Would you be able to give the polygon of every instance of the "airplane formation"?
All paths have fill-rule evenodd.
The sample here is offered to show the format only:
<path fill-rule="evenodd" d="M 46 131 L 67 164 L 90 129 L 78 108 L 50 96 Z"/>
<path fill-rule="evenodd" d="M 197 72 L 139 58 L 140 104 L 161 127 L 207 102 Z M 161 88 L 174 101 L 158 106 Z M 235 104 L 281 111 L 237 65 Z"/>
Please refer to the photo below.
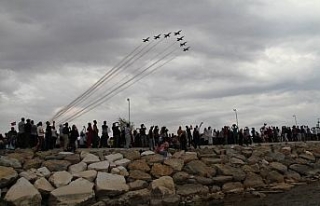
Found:
<path fill-rule="evenodd" d="M 184 43 L 180 43 L 180 47 L 184 47 L 183 50 L 184 51 L 188 51 L 190 47 L 189 45 L 189 47 L 185 47 L 187 42 L 182 42 Z M 163 36 L 165 38 L 169 38 L 172 32 L 167 32 L 169 33 L 164 33 Z M 159 35 L 155 35 L 154 34 L 153 39 L 156 40 L 161 38 L 161 34 L 157 34 Z M 176 36 L 180 35 L 180 34 L 182 30 L 178 30 L 180 31 L 173 32 L 174 36 Z M 144 42 L 148 42 L 150 38 L 151 37 L 148 37 L 141 40 Z M 178 42 L 183 40 L 184 36 L 180 36 L 182 37 L 178 37 L 177 40 Z"/>

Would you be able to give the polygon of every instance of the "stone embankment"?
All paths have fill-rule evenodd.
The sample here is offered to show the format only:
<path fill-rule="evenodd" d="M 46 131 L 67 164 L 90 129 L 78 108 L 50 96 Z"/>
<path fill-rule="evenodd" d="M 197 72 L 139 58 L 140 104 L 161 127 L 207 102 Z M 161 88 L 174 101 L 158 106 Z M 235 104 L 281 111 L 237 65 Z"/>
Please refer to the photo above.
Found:
<path fill-rule="evenodd" d="M 320 144 L 315 142 L 301 143 L 258 145 L 246 147 L 238 146 L 215 146 L 187 152 L 171 150 L 171 156 L 166 159 L 161 155 L 148 151 L 141 153 L 137 150 L 109 149 L 84 150 L 73 153 L 60 152 L 56 150 L 36 153 L 30 150 L 2 151 L 0 158 L 0 205 L 93 205 L 97 206 L 112 205 L 167 205 L 222 204 L 229 194 L 245 194 L 249 197 L 260 198 L 265 197 L 267 193 L 280 192 L 288 190 L 297 185 L 318 180 L 320 172 Z"/>

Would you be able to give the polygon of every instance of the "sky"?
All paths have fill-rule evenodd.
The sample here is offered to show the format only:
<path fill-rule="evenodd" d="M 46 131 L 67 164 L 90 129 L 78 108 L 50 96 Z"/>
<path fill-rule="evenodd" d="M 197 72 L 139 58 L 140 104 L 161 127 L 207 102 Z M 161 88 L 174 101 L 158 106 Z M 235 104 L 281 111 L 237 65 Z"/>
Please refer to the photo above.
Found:
<path fill-rule="evenodd" d="M 10 123 L 14 121 L 19 122 L 21 117 L 33 119 L 35 122 L 51 120 L 57 112 L 81 95 L 105 74 L 126 58 L 131 52 L 148 44 L 153 47 L 143 58 L 119 72 L 119 76 L 108 80 L 109 84 L 104 86 L 94 95 L 90 97 L 91 101 L 97 99 L 110 90 L 119 79 L 132 76 L 135 68 L 140 68 L 152 61 L 154 56 L 165 50 L 166 46 L 173 45 L 174 53 L 169 55 L 174 58 L 152 73 L 107 99 L 93 109 L 70 122 L 79 128 L 96 119 L 99 127 L 105 119 L 109 125 L 120 117 L 128 120 L 130 107 L 130 120 L 137 128 L 143 123 L 148 127 L 152 125 L 167 126 L 170 132 L 175 133 L 179 126 L 198 125 L 203 121 L 203 127 L 210 126 L 217 129 L 235 124 L 237 115 L 239 127 L 260 127 L 265 123 L 276 126 L 291 126 L 295 124 L 314 126 L 320 117 L 319 101 L 320 97 L 319 85 L 320 71 L 320 0 L 285 0 L 279 1 L 257 0 L 204 0 L 200 1 L 188 0 L 159 0 L 155 1 L 131 0 L 106 1 L 98 0 L 87 1 L 83 0 L 56 1 L 41 0 L 1 0 L 0 8 L 0 133 L 6 133 L 10 128 Z M 182 29 L 181 35 L 190 47 L 189 51 L 183 52 L 173 33 Z M 162 34 L 172 32 L 170 38 L 164 39 Z M 142 39 L 150 36 L 150 41 L 143 44 Z M 153 35 L 161 34 L 160 40 L 154 40 Z M 78 104 L 77 109 L 84 107 Z"/>

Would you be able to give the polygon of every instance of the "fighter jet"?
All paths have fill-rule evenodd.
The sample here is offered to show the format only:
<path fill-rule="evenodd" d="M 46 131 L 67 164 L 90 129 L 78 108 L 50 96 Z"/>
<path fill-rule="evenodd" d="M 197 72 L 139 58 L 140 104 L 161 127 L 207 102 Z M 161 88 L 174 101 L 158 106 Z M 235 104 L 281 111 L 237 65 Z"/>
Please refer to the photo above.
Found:
<path fill-rule="evenodd" d="M 154 36 L 154 39 L 159 39 L 161 35 L 161 34 Z"/>
<path fill-rule="evenodd" d="M 184 37 L 185 36 L 181 36 L 183 37 L 177 38 L 177 41 L 182 41 Z"/>
<path fill-rule="evenodd" d="M 180 47 L 185 46 L 187 42 L 182 42 L 184 43 L 180 43 Z"/>
<path fill-rule="evenodd" d="M 180 32 L 183 30 L 178 30 L 180 31 L 174 32 L 175 37 L 177 35 L 180 35 Z"/>
<path fill-rule="evenodd" d="M 183 49 L 184 52 L 188 51 L 190 47 L 187 47 Z"/>
<path fill-rule="evenodd" d="M 143 42 L 148 42 L 150 37 L 146 37 L 148 38 L 143 39 L 142 38 Z"/>
<path fill-rule="evenodd" d="M 164 34 L 164 38 L 166 38 L 170 37 L 171 32 L 170 32 L 166 34 Z"/>

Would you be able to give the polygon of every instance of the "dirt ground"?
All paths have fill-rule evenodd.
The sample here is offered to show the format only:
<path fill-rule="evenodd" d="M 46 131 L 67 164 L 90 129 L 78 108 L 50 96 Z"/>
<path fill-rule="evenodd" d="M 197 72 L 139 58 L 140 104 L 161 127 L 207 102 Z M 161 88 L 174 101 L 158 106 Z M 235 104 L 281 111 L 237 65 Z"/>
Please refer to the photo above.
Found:
<path fill-rule="evenodd" d="M 267 196 L 263 198 L 255 197 L 250 197 L 250 198 L 243 196 L 227 196 L 225 197 L 223 205 L 228 206 L 320 206 L 320 182 L 313 182 L 313 183 L 305 185 L 296 186 L 289 191 L 282 193 L 270 194 L 266 194 Z"/>

